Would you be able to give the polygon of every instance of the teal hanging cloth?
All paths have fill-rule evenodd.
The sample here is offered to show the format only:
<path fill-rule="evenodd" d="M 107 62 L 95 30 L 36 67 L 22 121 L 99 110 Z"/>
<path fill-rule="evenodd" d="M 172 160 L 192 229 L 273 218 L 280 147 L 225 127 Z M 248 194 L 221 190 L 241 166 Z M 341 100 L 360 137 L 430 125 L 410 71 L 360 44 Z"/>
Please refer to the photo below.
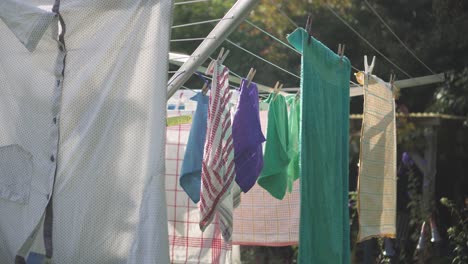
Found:
<path fill-rule="evenodd" d="M 303 29 L 299 28 L 288 36 L 288 40 L 298 51 L 302 52 L 301 93 L 301 115 L 300 142 L 301 200 L 299 250 L 298 263 L 324 263 L 345 264 L 350 263 L 350 240 L 348 198 L 348 173 L 349 100 L 350 62 L 346 57 L 341 58 L 313 37 L 308 45 L 309 34 Z"/>
<path fill-rule="evenodd" d="M 270 193 L 270 194 L 277 199 L 282 200 L 286 194 L 288 179 L 288 172 L 287 172 L 290 161 L 288 118 L 286 101 L 283 95 L 271 93 L 265 102 L 269 103 L 267 135 L 264 158 L 264 164 L 263 169 L 257 181 L 259 185 Z"/>

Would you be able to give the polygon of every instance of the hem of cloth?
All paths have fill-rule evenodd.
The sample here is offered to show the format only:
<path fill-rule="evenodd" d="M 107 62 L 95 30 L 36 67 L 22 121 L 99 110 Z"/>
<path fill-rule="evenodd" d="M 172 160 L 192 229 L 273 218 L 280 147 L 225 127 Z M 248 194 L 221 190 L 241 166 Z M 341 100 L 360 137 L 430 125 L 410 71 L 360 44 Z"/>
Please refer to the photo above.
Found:
<path fill-rule="evenodd" d="M 232 242 L 231 241 L 232 245 L 246 246 L 263 246 L 276 247 L 291 246 L 300 244 L 297 242 L 299 241 L 293 241 L 289 242 L 282 242 L 272 243 L 254 242 Z"/>
<path fill-rule="evenodd" d="M 362 238 L 358 238 L 357 241 L 358 243 L 363 242 L 370 239 L 375 238 L 391 238 L 395 239 L 396 238 L 396 234 L 392 234 L 382 233 L 383 234 L 370 235 Z"/>
<path fill-rule="evenodd" d="M 211 207 L 206 214 L 202 214 L 202 216 L 199 222 L 199 226 L 201 231 L 204 232 L 208 226 L 212 223 L 214 217 L 217 212 L 219 207 L 223 201 L 225 199 L 230 195 L 230 191 L 232 188 L 233 181 L 235 180 L 235 175 L 222 189 L 221 191 L 216 197 L 213 202 Z M 200 196 L 200 200 L 201 202 L 201 198 Z M 199 194 L 202 195 L 202 193 Z"/>

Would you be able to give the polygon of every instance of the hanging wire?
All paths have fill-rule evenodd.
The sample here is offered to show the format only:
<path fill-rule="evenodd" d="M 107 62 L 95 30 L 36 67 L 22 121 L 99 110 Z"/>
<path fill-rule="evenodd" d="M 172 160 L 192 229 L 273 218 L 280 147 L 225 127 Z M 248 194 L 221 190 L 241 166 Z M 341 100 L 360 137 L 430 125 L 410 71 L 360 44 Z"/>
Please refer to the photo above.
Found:
<path fill-rule="evenodd" d="M 231 74 L 235 76 L 241 80 L 242 80 L 242 77 L 241 76 L 230 69 L 231 70 L 229 70 Z"/>
<path fill-rule="evenodd" d="M 252 22 L 246 19 L 245 22 L 267 35 L 281 44 L 292 50 L 298 54 L 301 55 L 301 53 L 292 47 L 288 44 L 284 42 L 278 38 L 271 34 L 265 30 L 256 25 Z"/>
<path fill-rule="evenodd" d="M 198 25 L 204 24 L 208 24 L 210 23 L 222 21 L 222 20 L 233 19 L 233 16 L 230 17 L 215 19 L 208 20 L 196 22 L 184 24 L 176 25 L 171 27 L 172 29 L 186 27 Z"/>
<path fill-rule="evenodd" d="M 171 60 L 175 60 L 186 59 L 200 57 L 199 55 L 186 55 L 184 56 L 177 57 L 171 58 L 169 59 Z"/>
<path fill-rule="evenodd" d="M 198 72 L 195 73 L 198 74 L 211 81 L 213 80 L 212 77 L 209 76 L 205 74 Z M 229 83 L 229 87 L 236 89 L 238 89 L 238 87 L 234 86 L 230 84 Z"/>
<path fill-rule="evenodd" d="M 427 65 L 406 45 L 396 34 L 384 20 L 377 12 L 369 3 L 367 0 L 364 0 L 367 5 L 370 9 L 379 19 L 394 36 L 407 51 L 417 60 L 428 70 L 433 74 L 435 75 L 436 73 Z"/>
<path fill-rule="evenodd" d="M 184 69 L 183 71 L 179 71 L 179 74 L 175 75 L 177 74 L 174 74 L 173 79 L 171 77 L 172 81 L 171 80 L 168 82 L 168 87 L 172 82 L 173 81 L 177 79 L 179 77 L 184 73 L 186 72 Z"/>
<path fill-rule="evenodd" d="M 183 88 L 187 90 L 192 91 L 192 92 L 197 93 L 196 89 L 190 88 L 186 86 L 182 85 L 181 88 Z"/>
<path fill-rule="evenodd" d="M 174 6 L 178 5 L 182 5 L 196 3 L 210 1 L 208 0 L 192 0 L 192 1 L 176 2 L 175 1 Z"/>
<path fill-rule="evenodd" d="M 245 22 L 262 32 L 267 35 L 274 39 L 274 40 L 287 47 L 295 52 L 300 55 L 302 55 L 301 53 L 286 43 L 282 41 L 276 37 L 265 30 L 256 25 L 252 22 L 246 19 Z M 351 64 L 351 66 L 356 72 L 362 71 L 355 67 Z"/>
<path fill-rule="evenodd" d="M 237 77 L 242 80 L 242 77 L 241 76 L 230 69 L 229 70 L 230 74 L 231 74 Z M 214 61 L 215 59 L 213 57 L 209 56 L 210 59 Z"/>
<path fill-rule="evenodd" d="M 278 4 L 277 4 L 273 2 L 275 1 L 271 0 L 270 1 L 278 10 L 284 17 L 288 19 L 289 22 L 297 28 L 298 27 L 299 27 L 288 15 L 284 12 Z"/>
<path fill-rule="evenodd" d="M 216 39 L 212 37 L 210 38 L 194 38 L 178 39 L 171 39 L 170 42 L 183 42 L 198 41 L 202 41 L 206 39 Z"/>
<path fill-rule="evenodd" d="M 254 53 L 246 49 L 226 38 L 226 41 L 234 46 L 255 57 L 277 68 L 286 73 L 299 79 L 301 78 L 297 75 L 288 71 L 281 67 L 269 61 Z"/>
<path fill-rule="evenodd" d="M 383 54 L 376 48 L 366 39 L 359 33 L 348 23 L 338 14 L 333 10 L 329 4 L 326 4 L 327 8 L 341 21 L 359 37 L 366 43 L 375 51 L 391 64 L 400 71 L 410 78 L 412 78 L 412 76 L 407 73 L 407 72 L 403 70 L 397 65 L 388 58 Z"/>

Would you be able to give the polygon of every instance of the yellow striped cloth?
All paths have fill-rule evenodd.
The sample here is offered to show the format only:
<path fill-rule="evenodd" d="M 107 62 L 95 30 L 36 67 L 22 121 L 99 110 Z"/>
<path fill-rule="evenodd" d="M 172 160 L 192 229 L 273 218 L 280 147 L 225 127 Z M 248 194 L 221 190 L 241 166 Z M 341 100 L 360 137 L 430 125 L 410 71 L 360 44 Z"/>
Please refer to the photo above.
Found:
<path fill-rule="evenodd" d="M 395 223 L 396 221 L 396 137 L 395 114 L 395 103 L 390 85 L 379 78 L 375 76 L 366 75 L 364 83 L 364 103 L 363 120 L 361 133 L 360 160 L 358 188 L 359 242 L 376 236 L 391 237 L 395 237 L 396 231 Z"/>

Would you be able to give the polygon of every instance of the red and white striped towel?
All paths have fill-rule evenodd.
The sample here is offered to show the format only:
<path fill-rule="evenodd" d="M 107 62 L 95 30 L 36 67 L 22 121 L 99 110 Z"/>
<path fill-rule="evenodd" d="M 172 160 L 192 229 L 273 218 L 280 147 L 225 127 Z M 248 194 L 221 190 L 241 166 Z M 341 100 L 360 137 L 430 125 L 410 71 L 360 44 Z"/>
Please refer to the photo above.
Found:
<path fill-rule="evenodd" d="M 179 179 L 186 146 L 191 126 L 191 124 L 184 124 L 167 127 L 166 140 L 166 160 L 165 164 L 166 168 L 166 189 L 168 220 L 169 241 L 170 251 L 169 251 L 171 263 L 200 264 L 227 264 L 231 263 L 231 244 L 224 241 L 222 237 L 218 218 L 215 218 L 211 224 L 202 232 L 199 227 L 199 210 L 197 205 L 191 201 L 185 192 L 179 184 Z M 194 111 L 168 111 L 168 116 L 192 115 Z"/>
<path fill-rule="evenodd" d="M 205 230 L 207 226 L 211 223 L 215 215 L 219 215 L 222 232 L 225 241 L 230 241 L 232 232 L 232 219 L 233 199 L 230 191 L 235 177 L 234 158 L 234 153 L 232 141 L 231 113 L 230 111 L 231 105 L 230 100 L 232 95 L 229 89 L 229 81 L 228 83 L 229 72 L 228 68 L 215 62 L 211 92 L 209 102 L 207 131 L 202 168 L 201 181 L 201 190 L 199 207 L 200 211 L 200 229 Z"/>

